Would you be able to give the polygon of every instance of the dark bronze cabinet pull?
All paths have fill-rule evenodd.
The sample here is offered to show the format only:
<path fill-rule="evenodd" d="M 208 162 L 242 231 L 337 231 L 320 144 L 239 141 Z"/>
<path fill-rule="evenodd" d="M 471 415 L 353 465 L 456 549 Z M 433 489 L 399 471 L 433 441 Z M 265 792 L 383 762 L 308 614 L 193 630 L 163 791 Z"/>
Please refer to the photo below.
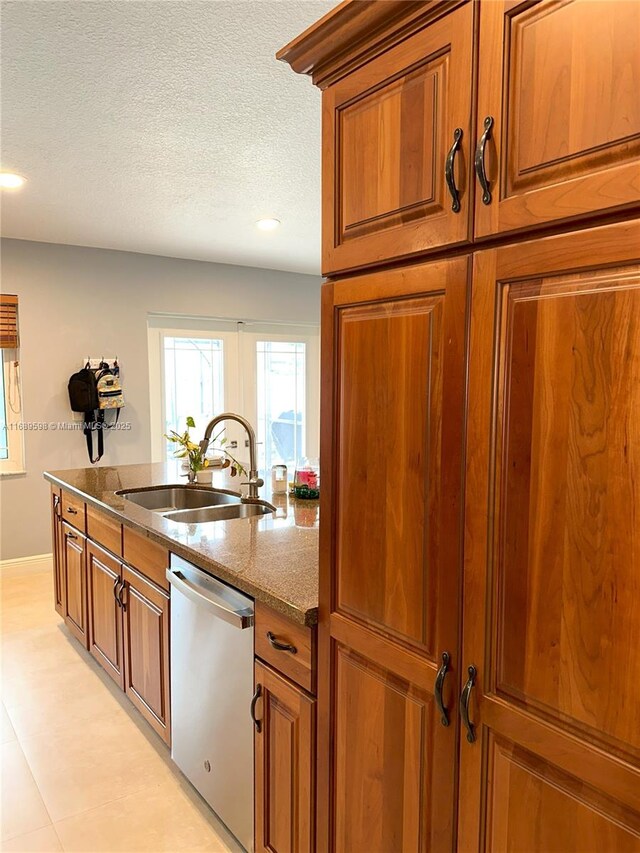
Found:
<path fill-rule="evenodd" d="M 255 709 L 257 702 L 261 695 L 262 690 L 261 686 L 258 682 L 255 692 L 251 701 L 250 712 L 252 720 L 255 726 L 256 731 L 259 733 L 261 732 L 261 721 L 256 718 L 255 713 Z"/>
<path fill-rule="evenodd" d="M 67 512 L 74 515 L 78 514 L 78 511 L 72 507 L 68 506 L 70 507 L 67 507 Z"/>
<path fill-rule="evenodd" d="M 266 635 L 268 640 L 270 644 L 275 650 L 282 651 L 286 651 L 293 654 L 297 654 L 297 647 L 287 643 L 283 643 L 277 640 L 276 636 L 269 630 Z"/>
<path fill-rule="evenodd" d="M 126 583 L 125 579 L 120 581 L 120 586 L 118 594 L 118 598 L 120 605 L 125 612 L 126 610 L 126 603 L 124 599 L 124 592 L 126 587 Z"/>
<path fill-rule="evenodd" d="M 484 121 L 484 130 L 479 140 L 475 155 L 475 169 L 478 180 L 483 191 L 482 200 L 485 205 L 491 204 L 492 197 L 485 167 L 485 150 L 487 141 L 490 139 L 494 120 L 492 116 L 487 116 Z"/>
<path fill-rule="evenodd" d="M 449 727 L 449 722 L 448 709 L 445 707 L 443 699 L 443 687 L 450 661 L 450 657 L 449 653 L 445 651 L 441 655 L 442 663 L 437 673 L 435 682 L 434 693 L 436 704 L 441 717 L 441 724 L 445 727 Z"/>
<path fill-rule="evenodd" d="M 69 531 L 67 531 L 65 535 L 66 535 L 67 538 L 75 540 L 78 538 L 77 535 Z"/>
<path fill-rule="evenodd" d="M 474 743 L 476 739 L 475 728 L 469 717 L 469 707 L 472 688 L 474 687 L 477 670 L 475 666 L 471 665 L 468 668 L 468 679 L 462 691 L 460 702 L 460 713 L 463 724 L 467 731 L 466 739 L 470 743 Z"/>
<path fill-rule="evenodd" d="M 454 140 L 447 157 L 445 168 L 445 177 L 448 188 L 452 198 L 452 211 L 457 214 L 461 208 L 459 194 L 455 181 L 454 168 L 454 163 L 456 154 L 459 148 L 461 139 L 463 135 L 463 129 L 458 127 L 454 132 Z"/>
<path fill-rule="evenodd" d="M 113 589 L 113 593 L 115 601 L 117 606 L 121 606 L 120 601 L 118 595 L 118 587 L 120 583 L 120 578 L 116 578 L 114 582 Z"/>

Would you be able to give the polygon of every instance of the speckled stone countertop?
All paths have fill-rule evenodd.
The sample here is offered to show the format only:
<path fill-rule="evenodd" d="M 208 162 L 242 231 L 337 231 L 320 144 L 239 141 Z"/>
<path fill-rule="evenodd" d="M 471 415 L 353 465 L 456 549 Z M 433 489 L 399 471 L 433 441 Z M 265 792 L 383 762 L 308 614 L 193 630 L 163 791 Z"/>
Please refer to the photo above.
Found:
<path fill-rule="evenodd" d="M 306 501 L 284 496 L 271 497 L 269 478 L 265 476 L 265 486 L 260 489 L 260 497 L 277 506 L 277 513 L 240 519 L 193 524 L 175 522 L 124 499 L 117 491 L 161 485 L 186 485 L 186 480 L 177 463 L 154 463 L 111 467 L 101 467 L 45 472 L 45 479 L 83 497 L 86 501 L 124 524 L 136 529 L 175 553 L 301 624 L 312 625 L 317 621 L 318 593 L 318 538 L 319 510 L 317 501 Z M 232 478 L 226 471 L 213 469 L 213 487 L 240 492 L 239 477 Z"/>

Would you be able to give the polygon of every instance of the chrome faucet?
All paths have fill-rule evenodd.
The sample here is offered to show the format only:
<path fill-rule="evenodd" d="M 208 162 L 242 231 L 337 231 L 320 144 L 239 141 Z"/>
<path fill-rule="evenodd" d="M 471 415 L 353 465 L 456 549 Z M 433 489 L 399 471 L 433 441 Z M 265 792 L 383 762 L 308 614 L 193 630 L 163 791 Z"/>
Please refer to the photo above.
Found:
<path fill-rule="evenodd" d="M 243 416 L 233 413 L 227 412 L 216 416 L 209 422 L 205 430 L 203 439 L 199 444 L 203 460 L 209 445 L 213 431 L 218 424 L 226 420 L 231 420 L 236 422 L 243 426 L 247 434 L 249 442 L 250 466 L 248 482 L 241 484 L 249 486 L 248 499 L 252 501 L 259 500 L 258 488 L 264 485 L 264 482 L 258 475 L 256 456 L 256 438 L 254 430 L 250 423 Z"/>

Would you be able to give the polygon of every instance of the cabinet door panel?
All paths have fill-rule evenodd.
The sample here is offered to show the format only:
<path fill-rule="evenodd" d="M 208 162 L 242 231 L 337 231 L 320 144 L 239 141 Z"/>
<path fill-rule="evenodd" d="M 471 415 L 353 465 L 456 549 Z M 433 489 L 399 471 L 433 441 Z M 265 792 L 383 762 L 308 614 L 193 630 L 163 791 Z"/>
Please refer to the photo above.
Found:
<path fill-rule="evenodd" d="M 257 660 L 255 666 L 255 683 L 261 687 L 260 731 L 255 736 L 256 817 L 256 851 L 279 853 L 305 853 L 314 849 L 314 768 L 315 746 L 315 701 L 300 689 Z"/>
<path fill-rule="evenodd" d="M 458 667 L 461 515 L 461 482 L 464 412 L 465 329 L 468 258 L 457 259 L 367 275 L 325 285 L 324 296 L 322 470 L 324 521 L 321 527 L 319 661 L 319 719 L 320 805 L 329 802 L 328 814 L 319 813 L 318 827 L 326 832 L 321 849 L 415 850 L 450 849 L 453 842 L 457 716 L 445 727 L 436 713 L 434 687 L 443 652 L 449 652 L 451 669 L 445 689 L 445 700 L 451 708 L 451 687 Z"/>
<path fill-rule="evenodd" d="M 123 650 L 122 641 L 122 614 L 121 607 L 114 593 L 115 584 L 121 580 L 121 565 L 116 559 L 92 542 L 88 540 L 87 546 L 88 599 L 89 607 L 89 650 L 92 654 L 120 687 L 124 686 Z"/>
<path fill-rule="evenodd" d="M 493 199 L 489 205 L 483 204 L 481 192 L 476 194 L 476 236 L 481 236 L 638 204 L 640 200 L 640 98 L 640 5 L 631 1 L 612 4 L 603 0 L 540 0 L 536 2 L 496 2 L 481 4 L 477 139 L 482 133 L 486 115 L 496 120 L 486 154 Z"/>
<path fill-rule="evenodd" d="M 471 100 L 473 4 L 469 4 L 443 17 L 328 88 L 323 94 L 324 171 L 323 272 L 329 272 L 366 265 L 446 244 L 464 241 L 469 237 L 469 156 Z M 460 210 L 454 211 L 445 178 L 445 163 L 457 127 L 463 131 L 454 171 L 460 194 Z"/>
<path fill-rule="evenodd" d="M 65 598 L 64 579 L 64 561 L 61 514 L 61 499 L 60 490 L 52 488 L 51 493 L 52 550 L 53 566 L 54 588 L 54 605 L 57 612 L 64 617 Z"/>
<path fill-rule="evenodd" d="M 82 644 L 88 648 L 87 600 L 85 538 L 76 528 L 62 522 L 62 549 L 64 569 L 64 617 L 67 627 Z"/>
<path fill-rule="evenodd" d="M 125 565 L 123 569 L 123 578 L 126 584 L 124 594 L 125 691 L 133 703 L 166 742 L 170 743 L 169 641 L 169 596 Z"/>
<path fill-rule="evenodd" d="M 563 850 L 640 849 L 640 748 L 637 687 L 640 677 L 640 527 L 640 482 L 636 473 L 640 464 L 640 226 L 635 222 L 478 254 L 475 260 L 471 336 L 464 631 L 465 664 L 489 664 L 476 683 L 478 743 L 462 742 L 463 791 L 461 837 L 474 833 L 470 814 L 481 820 L 472 774 L 479 773 L 483 751 L 496 770 L 475 778 L 477 799 L 485 784 L 496 804 L 481 832 L 491 849 L 518 849 L 518 839 L 559 837 Z M 496 414 L 491 435 L 486 434 L 492 411 Z M 592 831 L 590 846 L 584 846 L 588 826 Z"/>

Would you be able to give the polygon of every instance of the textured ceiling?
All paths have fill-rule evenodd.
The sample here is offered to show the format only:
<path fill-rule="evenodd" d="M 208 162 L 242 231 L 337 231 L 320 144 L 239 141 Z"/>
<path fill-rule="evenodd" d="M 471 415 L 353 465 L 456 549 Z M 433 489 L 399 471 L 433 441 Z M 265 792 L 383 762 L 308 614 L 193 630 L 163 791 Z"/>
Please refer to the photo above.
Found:
<path fill-rule="evenodd" d="M 84 0 L 11 0 L 2 3 L 2 168 L 25 175 L 29 182 L 19 191 L 2 193 L 2 232 L 4 236 L 316 273 L 320 272 L 320 93 L 308 82 L 274 59 L 275 51 L 335 5 L 335 0 Z M 279 231 L 266 233 L 254 228 L 256 219 L 273 216 L 283 221 Z"/>

